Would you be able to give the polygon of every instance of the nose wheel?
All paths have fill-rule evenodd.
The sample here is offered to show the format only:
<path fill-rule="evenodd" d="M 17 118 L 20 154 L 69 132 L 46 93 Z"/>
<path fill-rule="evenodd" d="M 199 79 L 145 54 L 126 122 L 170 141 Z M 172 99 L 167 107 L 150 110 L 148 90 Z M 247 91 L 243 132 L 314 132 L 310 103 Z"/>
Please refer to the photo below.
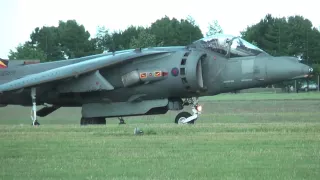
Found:
<path fill-rule="evenodd" d="M 202 110 L 202 106 L 198 104 L 198 98 L 194 99 L 190 98 L 191 99 L 187 99 L 183 102 L 183 106 L 189 105 L 192 104 L 192 110 L 193 114 L 192 114 L 188 112 L 181 112 L 176 116 L 175 121 L 176 124 L 194 124 L 197 119 L 198 119 L 200 115 Z"/>
<path fill-rule="evenodd" d="M 122 117 L 118 117 L 119 121 L 119 124 L 126 124 L 123 118 Z"/>
<path fill-rule="evenodd" d="M 175 121 L 175 123 L 178 124 L 194 124 L 194 123 L 196 119 L 194 120 L 192 120 L 186 123 L 184 123 L 185 120 L 192 116 L 189 112 L 181 112 L 176 116 Z"/>

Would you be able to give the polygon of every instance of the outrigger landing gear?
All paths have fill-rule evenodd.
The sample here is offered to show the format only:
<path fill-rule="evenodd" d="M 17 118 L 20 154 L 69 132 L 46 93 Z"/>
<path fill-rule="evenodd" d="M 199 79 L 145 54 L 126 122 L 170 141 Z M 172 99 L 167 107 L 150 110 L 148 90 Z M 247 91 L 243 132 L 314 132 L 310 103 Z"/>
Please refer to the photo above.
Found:
<path fill-rule="evenodd" d="M 32 125 L 35 126 L 39 126 L 40 124 L 37 120 L 37 114 L 36 99 L 36 88 L 32 87 L 34 88 L 31 88 L 31 92 L 32 104 L 31 114 L 31 118 L 33 122 Z"/>
<path fill-rule="evenodd" d="M 183 103 L 183 106 L 186 106 L 192 104 L 192 108 L 193 114 L 192 116 L 189 112 L 181 112 L 176 116 L 175 121 L 176 124 L 194 124 L 194 122 L 198 119 L 200 114 L 201 114 L 202 108 L 202 106 L 198 104 L 198 98 L 196 97 L 195 99 L 191 98 L 187 98 Z"/>
<path fill-rule="evenodd" d="M 123 118 L 121 117 L 118 118 L 120 122 L 118 123 L 121 124 L 126 124 Z"/>

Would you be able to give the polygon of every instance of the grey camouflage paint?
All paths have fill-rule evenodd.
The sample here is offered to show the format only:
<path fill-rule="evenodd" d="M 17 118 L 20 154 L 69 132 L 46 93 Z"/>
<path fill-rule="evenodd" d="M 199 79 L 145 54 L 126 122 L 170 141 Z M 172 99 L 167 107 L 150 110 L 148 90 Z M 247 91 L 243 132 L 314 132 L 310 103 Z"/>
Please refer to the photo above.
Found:
<path fill-rule="evenodd" d="M 2 106 L 15 104 L 16 105 L 31 106 L 30 87 L 37 87 L 37 104 L 41 106 L 45 103 L 54 105 L 55 110 L 61 107 L 82 107 L 82 117 L 111 117 L 166 113 L 169 110 L 179 110 L 183 107 L 179 103 L 181 98 L 210 96 L 242 89 L 264 86 L 295 78 L 301 78 L 310 73 L 310 67 L 300 63 L 296 58 L 288 57 L 273 57 L 265 53 L 254 56 L 229 58 L 218 53 L 199 46 L 195 43 L 189 46 L 161 47 L 121 51 L 113 53 L 102 54 L 75 59 L 28 65 L 21 65 L 20 61 L 9 61 L 9 68 L 0 70 L 0 102 Z M 153 72 L 152 76 L 141 79 L 136 76 L 144 71 L 148 75 Z M 154 71 L 160 71 L 168 74 L 160 77 L 154 77 Z M 38 116 L 44 116 L 51 114 L 44 111 Z M 174 75 L 177 71 L 179 75 Z"/>

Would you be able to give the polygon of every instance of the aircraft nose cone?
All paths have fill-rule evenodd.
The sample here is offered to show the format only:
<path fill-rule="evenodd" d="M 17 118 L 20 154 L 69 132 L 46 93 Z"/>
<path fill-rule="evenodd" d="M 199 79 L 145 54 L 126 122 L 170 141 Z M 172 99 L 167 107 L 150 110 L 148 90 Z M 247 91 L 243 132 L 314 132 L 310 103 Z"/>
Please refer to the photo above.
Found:
<path fill-rule="evenodd" d="M 313 68 L 309 67 L 309 73 L 313 73 Z"/>
<path fill-rule="evenodd" d="M 302 65 L 301 72 L 301 76 L 306 77 L 307 77 L 311 76 L 313 72 L 313 68 L 309 66 L 302 64 L 300 65 Z"/>
<path fill-rule="evenodd" d="M 293 57 L 273 57 L 267 64 L 267 69 L 268 79 L 272 81 L 276 81 L 278 80 L 280 81 L 294 79 L 303 78 L 307 77 L 312 74 L 313 70 L 311 67 L 304 64 L 300 63 L 298 59 Z"/>
<path fill-rule="evenodd" d="M 303 66 L 302 73 L 307 74 L 312 74 L 313 72 L 313 68 L 306 65 L 304 68 Z"/>

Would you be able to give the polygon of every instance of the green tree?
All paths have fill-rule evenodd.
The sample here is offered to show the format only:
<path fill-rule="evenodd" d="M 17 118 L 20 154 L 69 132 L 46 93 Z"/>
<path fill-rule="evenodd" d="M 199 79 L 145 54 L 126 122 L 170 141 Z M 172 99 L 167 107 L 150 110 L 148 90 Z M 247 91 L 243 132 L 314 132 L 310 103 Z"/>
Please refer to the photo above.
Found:
<path fill-rule="evenodd" d="M 178 20 L 174 18 L 172 20 L 166 16 L 163 18 L 159 19 L 152 23 L 150 27 L 146 28 L 139 26 L 130 26 L 123 31 L 115 31 L 111 33 L 104 27 L 99 27 L 96 37 L 90 39 L 90 34 L 83 25 L 78 24 L 75 20 L 59 21 L 58 27 L 50 26 L 36 27 L 30 36 L 31 41 L 27 42 L 30 46 L 25 48 L 30 49 L 30 47 L 40 52 L 44 53 L 44 57 L 43 60 L 51 61 L 63 59 L 67 59 L 80 57 L 103 52 L 104 51 L 116 51 L 136 47 L 163 46 L 187 45 L 203 37 L 200 29 L 193 18 L 189 16 L 185 19 Z M 19 55 L 12 52 L 12 57 L 16 57 Z"/>
<path fill-rule="evenodd" d="M 110 35 L 108 28 L 107 30 L 104 26 L 102 27 L 98 27 L 97 33 L 96 37 L 91 40 L 94 42 L 94 43 L 97 50 L 102 52 L 104 51 L 108 51 L 112 45 L 112 38 L 111 33 Z"/>
<path fill-rule="evenodd" d="M 65 56 L 69 58 L 76 58 L 85 56 L 93 54 L 94 51 L 95 53 L 95 49 L 92 49 L 91 43 L 89 39 L 90 38 L 90 34 L 87 30 L 86 32 L 84 25 L 80 25 L 74 20 L 69 20 L 65 22 L 63 21 L 59 21 L 59 26 L 57 27 L 58 31 L 59 37 L 58 41 Z"/>
<path fill-rule="evenodd" d="M 268 14 L 260 22 L 254 25 L 247 27 L 245 31 L 241 32 L 243 38 L 250 42 L 255 41 L 260 48 L 264 50 L 268 53 L 275 56 L 283 56 L 285 55 L 298 57 L 306 61 L 313 60 L 318 60 L 320 56 L 317 54 L 319 47 L 319 32 L 316 28 L 312 28 L 312 24 L 309 20 L 304 18 L 301 16 L 291 16 L 287 18 L 275 18 Z"/>
<path fill-rule="evenodd" d="M 9 55 L 9 59 L 14 60 L 38 60 L 45 61 L 46 59 L 45 53 L 39 48 L 35 47 L 28 43 L 23 43 L 25 44 L 20 44 L 16 47 L 16 51 L 14 51 L 10 50 Z"/>
<path fill-rule="evenodd" d="M 111 35 L 112 39 L 111 37 L 111 43 L 110 50 L 113 51 L 124 50 L 125 48 L 124 49 L 124 44 L 123 44 L 124 42 L 122 36 L 122 32 L 120 31 L 114 31 Z"/>
<path fill-rule="evenodd" d="M 308 34 L 307 43 L 307 58 L 310 62 L 310 64 L 315 64 L 320 65 L 320 32 L 317 28 L 313 28 Z M 320 71 L 317 72 L 320 73 Z M 319 67 L 318 69 L 320 70 Z"/>
<path fill-rule="evenodd" d="M 157 20 L 153 23 L 151 25 L 150 29 L 150 33 L 155 35 L 156 37 L 156 43 L 158 44 L 162 42 L 164 46 L 181 46 L 190 44 L 190 43 L 203 37 L 203 36 L 199 27 L 193 22 L 189 20 L 185 20 L 183 19 L 179 21 L 175 18 L 170 19 L 169 17 L 165 16 L 165 17 Z"/>
<path fill-rule="evenodd" d="M 264 19 L 260 20 L 260 22 L 252 26 L 248 27 L 247 27 L 246 31 L 241 32 L 243 38 L 250 42 L 256 42 L 257 45 L 268 53 L 272 55 L 276 55 L 279 50 L 279 45 L 280 39 L 279 37 L 280 33 L 279 26 L 279 22 L 269 14 L 267 14 Z"/>
<path fill-rule="evenodd" d="M 60 46 L 59 43 L 59 37 L 58 30 L 57 28 L 53 26 L 49 27 L 44 26 L 41 28 L 37 27 L 31 34 L 30 36 L 31 40 L 30 44 L 40 49 L 45 53 L 47 62 L 48 61 L 57 60 L 61 59 L 65 59 Z"/>
<path fill-rule="evenodd" d="M 306 19 L 305 19 L 301 16 L 290 16 L 288 19 L 288 24 L 291 28 L 291 33 L 290 31 L 289 36 L 290 42 L 288 48 L 289 54 L 294 56 L 301 57 L 301 59 L 308 59 L 307 56 L 307 44 L 309 40 L 310 34 L 309 34 L 312 27 L 312 22 Z"/>
<path fill-rule="evenodd" d="M 197 26 L 195 19 L 190 15 L 188 15 L 186 19 L 192 26 Z"/>
<path fill-rule="evenodd" d="M 130 47 L 130 45 L 132 38 L 138 38 L 139 34 L 142 32 L 146 33 L 145 30 L 145 28 L 141 26 L 134 26 L 132 25 L 130 26 L 122 32 L 121 33 L 121 38 L 122 42 L 121 43 L 123 48 L 125 49 L 129 49 Z"/>
<path fill-rule="evenodd" d="M 31 39 L 30 44 L 42 50 L 45 54 L 48 61 L 58 60 L 68 58 L 75 58 L 89 55 L 93 54 L 97 52 L 96 39 L 90 40 L 90 32 L 86 31 L 84 25 L 80 25 L 74 20 L 69 20 L 65 22 L 63 21 L 59 21 L 59 27 L 49 26 L 51 27 L 44 26 L 40 28 L 38 27 L 31 33 L 30 37 Z"/>
<path fill-rule="evenodd" d="M 179 39 L 178 45 L 187 45 L 192 43 L 192 42 L 201 38 L 203 38 L 203 35 L 198 25 L 197 26 L 195 22 L 193 19 L 189 19 L 192 17 L 188 17 L 190 18 L 186 20 L 182 19 L 180 21 L 179 30 L 178 34 L 180 35 L 176 38 L 180 38 Z"/>
<path fill-rule="evenodd" d="M 104 27 L 99 27 L 98 30 L 97 37 L 96 35 L 97 48 L 106 51 L 106 50 L 110 51 L 114 51 L 128 49 L 130 48 L 130 43 L 133 37 L 134 38 L 138 38 L 139 33 L 145 30 L 145 28 L 140 26 L 132 26 L 132 25 L 123 31 L 115 31 L 111 33 Z"/>
<path fill-rule="evenodd" d="M 156 41 L 156 36 L 147 32 L 147 30 L 145 30 L 140 32 L 137 38 L 135 37 L 132 38 L 130 43 L 130 47 L 128 48 L 145 48 L 149 47 L 162 46 L 162 44 L 157 44 Z"/>
<path fill-rule="evenodd" d="M 96 38 L 98 43 L 98 48 L 106 50 L 113 51 L 121 50 L 139 46 L 145 47 L 150 46 L 160 46 L 183 45 L 187 45 L 194 41 L 199 39 L 203 37 L 200 28 L 196 24 L 193 18 L 190 16 L 185 20 L 183 19 L 179 21 L 176 18 L 170 19 L 166 16 L 165 18 L 159 19 L 152 23 L 150 27 L 146 28 L 139 26 L 130 26 L 123 31 L 115 31 L 111 33 L 104 28 L 100 28 Z M 142 41 L 144 40 L 140 38 L 143 37 L 148 38 L 146 43 Z M 154 36 L 156 38 L 156 42 L 154 44 L 153 40 Z"/>
<path fill-rule="evenodd" d="M 206 36 L 211 36 L 216 34 L 223 33 L 223 30 L 219 24 L 217 20 L 212 21 L 210 24 L 209 22 L 208 29 L 208 33 L 207 31 Z"/>

